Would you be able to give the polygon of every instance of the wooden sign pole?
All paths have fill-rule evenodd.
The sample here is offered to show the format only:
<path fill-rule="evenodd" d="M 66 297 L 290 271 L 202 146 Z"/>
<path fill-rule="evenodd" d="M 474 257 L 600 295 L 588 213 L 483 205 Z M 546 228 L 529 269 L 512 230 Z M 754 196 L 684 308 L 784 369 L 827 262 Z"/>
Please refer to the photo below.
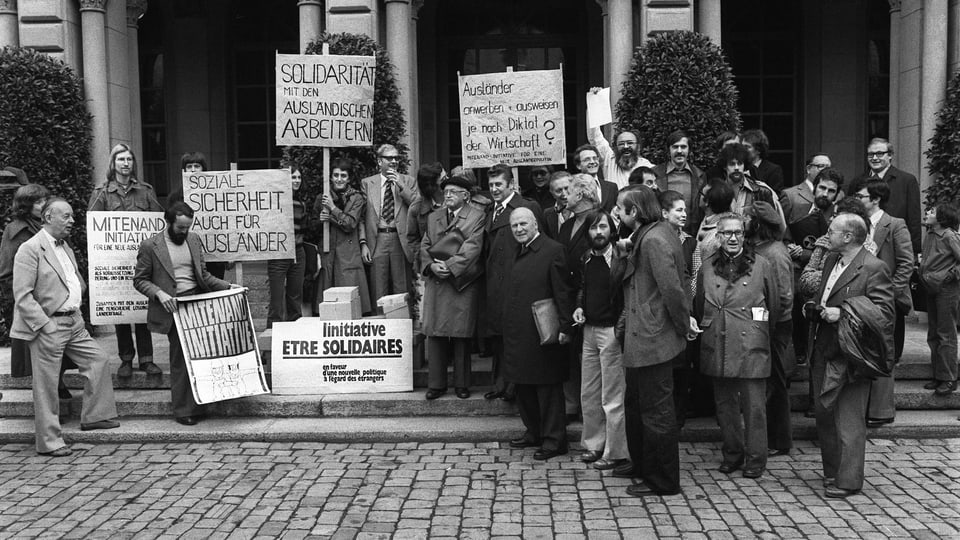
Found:
<path fill-rule="evenodd" d="M 323 194 L 327 196 L 330 192 L 330 148 L 324 145 L 323 150 Z M 323 245 L 322 247 L 323 253 L 329 253 L 330 249 L 330 223 L 327 221 L 323 223 Z M 324 43 L 322 47 L 322 55 L 329 55 L 329 43 Z"/>
<path fill-rule="evenodd" d="M 519 169 L 515 165 L 512 169 L 512 173 L 517 189 L 516 191 L 519 196 L 520 193 L 520 188 Z M 506 66 L 506 73 L 514 73 L 514 67 L 512 66 Z"/>
<path fill-rule="evenodd" d="M 242 286 L 243 286 L 243 265 L 241 261 L 234 262 L 234 266 L 236 275 L 236 284 Z M 234 171 L 238 170 L 236 162 L 230 162 L 230 170 Z"/>

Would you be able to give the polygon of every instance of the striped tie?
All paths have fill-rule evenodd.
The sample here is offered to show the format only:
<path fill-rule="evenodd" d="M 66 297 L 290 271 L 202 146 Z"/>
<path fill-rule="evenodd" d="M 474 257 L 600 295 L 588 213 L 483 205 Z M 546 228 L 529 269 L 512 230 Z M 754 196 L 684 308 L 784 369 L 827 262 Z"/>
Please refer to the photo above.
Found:
<path fill-rule="evenodd" d="M 382 205 L 382 218 L 385 223 L 391 223 L 394 221 L 395 213 L 395 204 L 394 195 L 392 190 L 393 184 L 392 180 L 387 180 L 385 186 L 386 188 L 384 193 L 384 197 Z"/>
<path fill-rule="evenodd" d="M 494 213 L 492 223 L 495 224 L 497 220 L 503 211 L 505 207 L 501 204 L 497 204 Z"/>

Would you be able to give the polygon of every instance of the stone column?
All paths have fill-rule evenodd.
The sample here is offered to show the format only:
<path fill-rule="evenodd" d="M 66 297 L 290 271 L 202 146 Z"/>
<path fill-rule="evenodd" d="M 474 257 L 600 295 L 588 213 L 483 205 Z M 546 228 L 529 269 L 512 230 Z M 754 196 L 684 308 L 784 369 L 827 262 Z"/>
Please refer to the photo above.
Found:
<path fill-rule="evenodd" d="M 80 6 L 82 29 L 83 78 L 84 90 L 89 112 L 92 116 L 92 140 L 91 156 L 94 169 L 93 176 L 94 185 L 104 181 L 109 150 L 110 137 L 108 84 L 106 58 L 105 23 L 105 7 L 108 0 L 80 0 Z"/>
<path fill-rule="evenodd" d="M 931 185 L 931 176 L 926 167 L 927 160 L 924 153 L 931 147 L 929 141 L 933 136 L 936 124 L 936 115 L 946 98 L 947 75 L 948 11 L 948 0 L 928 0 L 924 3 L 923 18 L 922 72 L 921 85 L 920 154 L 918 173 L 922 191 Z"/>
<path fill-rule="evenodd" d="M 895 149 L 899 149 L 899 143 L 900 71 L 900 30 L 901 0 L 890 0 L 890 44 L 889 89 L 888 140 Z"/>
<path fill-rule="evenodd" d="M 623 83 L 626 79 L 629 70 L 632 57 L 634 40 L 633 35 L 633 9 L 631 0 L 608 0 L 609 26 L 609 32 L 604 36 L 609 48 L 610 68 L 609 78 L 611 91 L 612 107 L 620 99 Z"/>
<path fill-rule="evenodd" d="M 17 8 L 16 0 L 0 0 L 0 49 L 6 46 L 19 47 L 19 30 Z"/>
<path fill-rule="evenodd" d="M 386 0 L 386 48 L 395 69 L 395 76 L 400 96 L 399 102 L 408 121 L 408 128 L 411 124 L 412 97 L 411 92 L 412 87 L 411 78 L 413 59 L 411 53 L 411 41 L 410 37 L 411 25 L 411 9 L 410 0 Z M 408 133 L 400 142 L 409 147 L 411 142 L 409 128 Z"/>
<path fill-rule="evenodd" d="M 420 83 L 419 76 L 418 31 L 419 10 L 423 7 L 424 0 L 413 0 L 411 7 L 410 41 L 411 61 L 411 110 L 408 119 L 408 128 L 410 143 L 410 158 L 414 167 L 418 167 L 422 160 L 420 153 L 421 144 L 420 109 L 419 93 Z"/>
<path fill-rule="evenodd" d="M 324 16 L 323 6 L 321 0 L 298 0 L 299 16 L 300 53 L 304 53 L 309 43 L 316 40 L 321 35 L 321 22 Z"/>
<path fill-rule="evenodd" d="M 135 156 L 143 161 L 142 126 L 142 118 L 140 88 L 139 53 L 138 40 L 138 20 L 147 10 L 147 0 L 127 0 L 127 32 L 130 106 L 131 126 L 131 143 Z"/>
<path fill-rule="evenodd" d="M 720 47 L 722 38 L 721 25 L 722 19 L 721 0 L 697 0 L 696 4 L 698 17 L 698 32 L 710 38 L 713 43 Z"/>

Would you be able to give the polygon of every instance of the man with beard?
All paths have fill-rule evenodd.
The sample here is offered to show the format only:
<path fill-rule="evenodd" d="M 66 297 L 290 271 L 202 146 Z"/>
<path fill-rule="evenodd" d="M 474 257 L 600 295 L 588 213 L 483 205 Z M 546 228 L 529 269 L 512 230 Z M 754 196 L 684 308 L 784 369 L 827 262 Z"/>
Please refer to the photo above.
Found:
<path fill-rule="evenodd" d="M 805 167 L 805 177 L 803 182 L 782 191 L 779 198 L 788 227 L 788 232 L 791 225 L 809 214 L 814 201 L 814 180 L 821 171 L 833 165 L 827 154 L 821 152 L 810 155 L 807 159 Z"/>
<path fill-rule="evenodd" d="M 583 431 L 581 443 L 585 451 L 579 458 L 599 470 L 607 470 L 626 464 L 629 456 L 626 439 L 623 401 L 625 388 L 621 347 L 615 336 L 614 328 L 623 307 L 623 293 L 622 278 L 627 263 L 611 242 L 615 230 L 613 220 L 609 213 L 599 210 L 593 210 L 587 214 L 585 223 L 590 249 L 580 260 L 581 274 L 573 320 L 583 328 L 582 347 L 582 380 L 580 390 L 583 415 Z"/>
<path fill-rule="evenodd" d="M 133 280 L 134 287 L 149 299 L 147 325 L 151 332 L 167 334 L 170 348 L 171 394 L 174 415 L 177 422 L 184 425 L 195 425 L 204 410 L 194 400 L 180 340 L 172 315 L 177 309 L 176 297 L 237 287 L 211 275 L 204 264 L 202 247 L 199 237 L 190 231 L 195 212 L 184 202 L 176 202 L 166 210 L 164 216 L 168 227 L 140 244 Z"/>
<path fill-rule="evenodd" d="M 576 165 L 580 173 L 584 175 L 588 175 L 594 182 L 597 196 L 596 198 L 601 208 L 608 212 L 611 212 L 616 203 L 616 199 L 618 192 L 617 184 L 599 178 L 600 162 L 599 151 L 594 145 L 582 145 L 576 149 L 574 153 L 576 157 Z"/>
<path fill-rule="evenodd" d="M 522 195 L 526 198 L 536 201 L 540 205 L 541 209 L 545 209 L 554 203 L 554 199 L 550 189 L 550 179 L 553 171 L 551 166 L 545 165 L 532 167 L 530 171 L 530 175 L 532 186 L 523 191 Z"/>
<path fill-rule="evenodd" d="M 653 164 L 640 155 L 642 151 L 641 139 L 635 131 L 623 130 L 617 132 L 614 137 L 614 147 L 613 149 L 603 135 L 600 126 L 587 129 L 587 136 L 589 143 L 597 148 L 604 165 L 604 178 L 617 185 L 619 190 L 629 184 L 630 174 L 639 167 L 647 167 L 652 168 Z M 589 92 L 596 94 L 600 91 L 601 87 L 592 87 Z"/>
<path fill-rule="evenodd" d="M 654 168 L 660 191 L 673 190 L 682 194 L 685 202 L 688 215 L 685 231 L 694 235 L 699 228 L 702 217 L 699 205 L 698 194 L 705 181 L 704 173 L 689 161 L 690 141 L 685 131 L 677 130 L 668 135 L 666 143 L 669 157 L 669 161 L 658 165 Z"/>
<path fill-rule="evenodd" d="M 546 234 L 551 238 L 556 240 L 560 229 L 567 219 L 571 218 L 572 214 L 567 208 L 566 205 L 570 183 L 572 175 L 566 171 L 557 171 L 551 176 L 550 183 L 550 192 L 555 202 L 544 209 L 544 219 L 546 227 Z"/>
<path fill-rule="evenodd" d="M 755 201 L 764 201 L 772 204 L 780 217 L 780 229 L 781 233 L 785 230 L 786 225 L 776 192 L 767 184 L 744 173 L 749 153 L 743 145 L 735 143 L 723 147 L 718 158 L 718 165 L 724 168 L 725 178 L 734 190 L 734 199 L 731 207 L 734 213 L 744 215 Z"/>

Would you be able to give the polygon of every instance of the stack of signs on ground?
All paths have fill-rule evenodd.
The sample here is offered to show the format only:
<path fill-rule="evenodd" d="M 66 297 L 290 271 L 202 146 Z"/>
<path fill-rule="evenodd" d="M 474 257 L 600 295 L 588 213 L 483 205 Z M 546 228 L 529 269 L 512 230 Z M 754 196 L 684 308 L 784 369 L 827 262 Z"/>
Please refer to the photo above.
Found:
<path fill-rule="evenodd" d="M 194 398 L 198 403 L 203 404 L 241 397 L 269 393 L 257 343 L 256 337 L 245 288 L 220 291 L 176 298 L 178 305 L 174 317 L 183 350 Z"/>

